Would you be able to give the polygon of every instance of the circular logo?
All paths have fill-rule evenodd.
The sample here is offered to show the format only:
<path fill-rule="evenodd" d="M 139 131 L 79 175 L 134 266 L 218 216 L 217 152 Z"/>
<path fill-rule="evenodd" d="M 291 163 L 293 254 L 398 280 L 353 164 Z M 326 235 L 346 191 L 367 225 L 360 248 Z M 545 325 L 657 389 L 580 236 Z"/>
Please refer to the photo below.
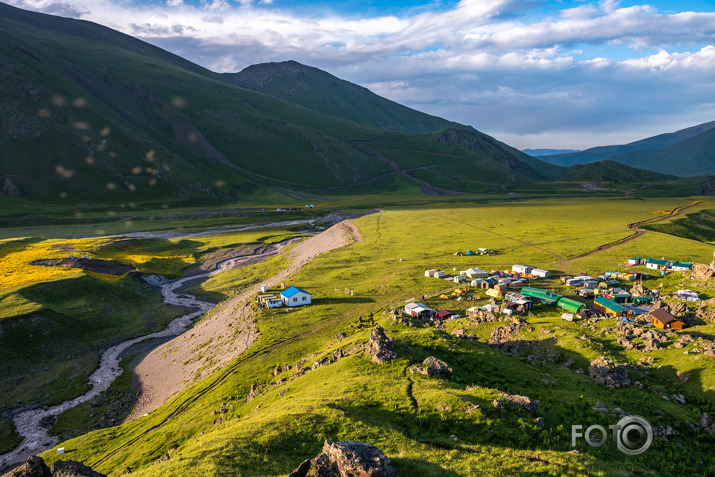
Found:
<path fill-rule="evenodd" d="M 617 447 L 623 454 L 632 456 L 639 455 L 648 450 L 652 443 L 653 437 L 653 433 L 651 425 L 645 418 L 638 416 L 631 415 L 623 418 L 619 421 L 615 427 L 615 440 Z"/>

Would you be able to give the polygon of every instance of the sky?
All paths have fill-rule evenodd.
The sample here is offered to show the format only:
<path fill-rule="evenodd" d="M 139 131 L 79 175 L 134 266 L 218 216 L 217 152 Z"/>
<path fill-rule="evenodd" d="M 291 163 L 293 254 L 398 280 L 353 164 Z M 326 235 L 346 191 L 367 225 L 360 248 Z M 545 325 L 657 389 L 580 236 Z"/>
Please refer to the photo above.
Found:
<path fill-rule="evenodd" d="M 624 0 L 394 0 L 390 1 L 298 0 L 2 0 L 20 8 L 95 22 L 142 39 L 217 72 L 237 72 L 252 64 L 290 60 L 313 66 L 365 87 L 382 96 L 421 111 L 472 126 L 518 148 L 581 148 L 625 143 L 715 120 L 715 0 L 655 0 L 648 2 Z"/>

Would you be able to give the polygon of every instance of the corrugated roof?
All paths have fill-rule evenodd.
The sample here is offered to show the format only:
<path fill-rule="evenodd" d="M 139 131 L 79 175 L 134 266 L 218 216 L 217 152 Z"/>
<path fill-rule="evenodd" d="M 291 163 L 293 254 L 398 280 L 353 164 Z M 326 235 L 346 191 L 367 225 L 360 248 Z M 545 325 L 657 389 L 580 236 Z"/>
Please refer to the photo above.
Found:
<path fill-rule="evenodd" d="M 594 303 L 598 304 L 607 308 L 617 313 L 623 311 L 627 310 L 628 308 L 612 300 L 602 296 L 595 297 Z"/>

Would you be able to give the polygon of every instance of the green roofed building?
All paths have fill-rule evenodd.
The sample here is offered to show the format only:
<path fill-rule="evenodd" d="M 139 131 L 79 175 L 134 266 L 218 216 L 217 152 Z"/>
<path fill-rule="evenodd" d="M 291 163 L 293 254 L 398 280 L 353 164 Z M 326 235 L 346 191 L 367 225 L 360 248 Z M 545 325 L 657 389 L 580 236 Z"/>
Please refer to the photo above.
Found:
<path fill-rule="evenodd" d="M 634 315 L 634 312 L 628 307 L 618 303 L 608 298 L 602 296 L 598 296 L 594 301 L 595 307 L 614 317 L 622 317 L 624 316 L 630 318 Z"/>
<path fill-rule="evenodd" d="M 522 294 L 531 297 L 536 300 L 542 303 L 547 305 L 556 304 L 562 297 L 561 295 L 545 290 L 535 288 L 527 287 L 523 287 L 520 291 Z"/>
<path fill-rule="evenodd" d="M 585 304 L 578 301 L 563 297 L 557 301 L 557 306 L 568 312 L 576 314 L 580 311 L 586 308 Z"/>

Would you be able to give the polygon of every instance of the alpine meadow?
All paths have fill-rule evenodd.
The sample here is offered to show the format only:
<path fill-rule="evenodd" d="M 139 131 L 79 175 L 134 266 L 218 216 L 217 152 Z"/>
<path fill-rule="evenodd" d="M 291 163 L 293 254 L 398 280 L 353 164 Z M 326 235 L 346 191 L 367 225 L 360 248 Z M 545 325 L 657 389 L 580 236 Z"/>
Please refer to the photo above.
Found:
<path fill-rule="evenodd" d="M 123 32 L 121 15 L 108 27 L 88 20 L 79 0 L 62 5 L 40 1 L 0 3 L 0 464 L 2 477 L 191 476 L 391 477 L 552 475 L 557 476 L 715 476 L 715 199 L 714 122 L 704 122 L 634 141 L 575 150 L 567 143 L 523 151 L 473 127 L 413 109 L 325 71 L 290 58 L 265 62 L 266 54 L 239 71 L 217 72 Z M 219 13 L 215 31 L 236 12 L 278 8 L 280 2 L 186 2 L 105 2 L 108 13 L 141 4 L 144 12 Z M 367 34 L 381 38 L 370 18 L 394 3 L 361 2 Z M 437 15 L 454 1 L 415 6 L 402 16 Z M 519 22 L 510 2 L 493 22 Z M 559 15 L 563 22 L 590 13 L 584 4 Z M 179 50 L 187 30 L 176 27 L 167 41 Z M 438 50 L 411 51 L 401 56 L 440 58 Z M 187 43 L 209 56 L 219 43 Z M 307 17 L 321 32 L 333 27 L 315 14 Z M 444 82 L 445 95 L 464 78 L 455 72 L 454 83 Z M 349 7 L 316 3 L 319 12 Z M 389 10 L 382 19 L 408 21 Z M 339 70 L 348 60 L 325 59 Z M 424 26 L 425 39 L 438 26 Z M 415 84 L 430 83 L 426 72 Z"/>

